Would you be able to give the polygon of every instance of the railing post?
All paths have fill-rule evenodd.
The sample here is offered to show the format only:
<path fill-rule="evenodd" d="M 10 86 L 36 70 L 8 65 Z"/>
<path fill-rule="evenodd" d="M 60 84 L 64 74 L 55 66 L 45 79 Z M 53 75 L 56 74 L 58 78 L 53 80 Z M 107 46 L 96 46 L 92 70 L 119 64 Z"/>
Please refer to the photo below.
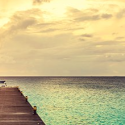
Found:
<path fill-rule="evenodd" d="M 36 106 L 33 107 L 33 111 L 34 113 L 32 114 L 36 115 L 37 113 L 36 114 L 37 108 Z"/>
<path fill-rule="evenodd" d="M 28 100 L 28 96 L 25 97 L 27 103 Z"/>
<path fill-rule="evenodd" d="M 23 92 L 21 90 L 21 95 L 23 95 Z"/>

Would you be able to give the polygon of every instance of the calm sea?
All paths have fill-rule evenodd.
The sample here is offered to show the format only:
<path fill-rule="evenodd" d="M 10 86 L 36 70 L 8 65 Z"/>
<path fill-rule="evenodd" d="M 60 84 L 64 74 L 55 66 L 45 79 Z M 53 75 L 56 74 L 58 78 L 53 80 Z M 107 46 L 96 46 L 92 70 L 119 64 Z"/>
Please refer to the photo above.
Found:
<path fill-rule="evenodd" d="M 38 113 L 39 115 L 47 125 L 125 125 L 125 77 L 0 77 L 0 80 L 6 80 L 7 85 L 10 86 L 19 86 L 22 91 L 23 91 L 24 95 L 29 97 L 29 101 L 33 107 L 35 104 L 38 108 Z"/>

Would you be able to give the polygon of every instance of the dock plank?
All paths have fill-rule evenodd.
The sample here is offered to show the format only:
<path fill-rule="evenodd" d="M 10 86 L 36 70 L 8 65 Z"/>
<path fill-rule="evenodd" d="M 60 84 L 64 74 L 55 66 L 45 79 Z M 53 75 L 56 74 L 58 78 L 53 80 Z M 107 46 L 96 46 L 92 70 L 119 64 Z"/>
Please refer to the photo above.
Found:
<path fill-rule="evenodd" d="M 12 88 L 6 87 L 1 87 L 0 90 L 0 125 L 45 125 L 45 124 L 42 120 L 38 115 L 39 114 L 34 115 L 33 113 L 33 109 L 29 102 L 26 102 L 25 97 L 20 93 L 22 92 L 18 91 L 18 88 L 14 87 L 13 88 L 11 87 Z"/>

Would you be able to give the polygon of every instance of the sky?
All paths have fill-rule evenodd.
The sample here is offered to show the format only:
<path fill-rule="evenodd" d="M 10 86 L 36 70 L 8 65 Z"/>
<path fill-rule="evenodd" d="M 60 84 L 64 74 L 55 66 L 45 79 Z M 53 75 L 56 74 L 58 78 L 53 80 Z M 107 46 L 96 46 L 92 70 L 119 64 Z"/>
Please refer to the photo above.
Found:
<path fill-rule="evenodd" d="M 125 0 L 59 0 L 0 0 L 0 76 L 124 76 L 125 74 Z"/>

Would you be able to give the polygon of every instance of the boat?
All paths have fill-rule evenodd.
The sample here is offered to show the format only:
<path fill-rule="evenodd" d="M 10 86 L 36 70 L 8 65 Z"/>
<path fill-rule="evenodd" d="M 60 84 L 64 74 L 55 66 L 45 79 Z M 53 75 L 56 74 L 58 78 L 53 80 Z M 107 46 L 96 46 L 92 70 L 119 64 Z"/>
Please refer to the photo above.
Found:
<path fill-rule="evenodd" d="M 5 83 L 5 81 L 0 81 L 0 83 Z"/>

